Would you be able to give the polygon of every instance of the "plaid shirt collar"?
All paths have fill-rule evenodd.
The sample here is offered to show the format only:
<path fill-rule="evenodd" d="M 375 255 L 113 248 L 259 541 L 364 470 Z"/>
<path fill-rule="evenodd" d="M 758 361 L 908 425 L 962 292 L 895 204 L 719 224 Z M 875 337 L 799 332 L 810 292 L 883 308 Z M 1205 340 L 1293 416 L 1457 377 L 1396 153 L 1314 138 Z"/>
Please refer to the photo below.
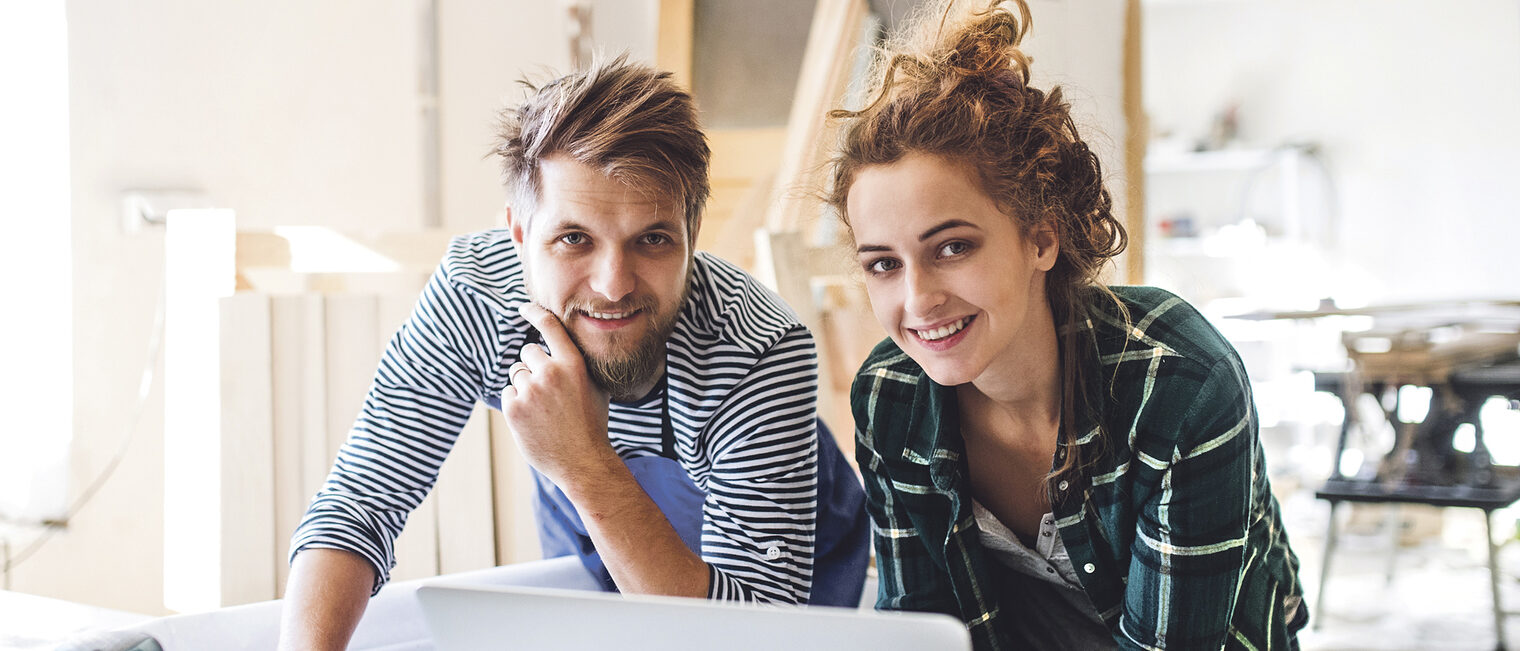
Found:
<path fill-rule="evenodd" d="M 961 463 L 965 450 L 959 415 L 958 396 L 955 388 L 934 382 L 917 363 L 911 365 L 911 375 L 900 379 L 913 386 L 913 398 L 907 426 L 899 430 L 905 438 L 901 445 L 904 460 L 929 467 L 932 480 L 937 489 L 950 493 L 966 474 L 966 467 Z M 1064 443 L 1073 432 L 1079 432 L 1078 445 L 1087 445 L 1099 441 L 1099 422 L 1089 410 L 1078 409 L 1074 417 L 1074 427 L 1068 427 L 1064 420 L 1059 433 L 1060 443 L 1051 468 L 1053 472 L 1064 460 Z M 1065 491 L 1052 486 L 1053 499 L 1052 509 L 1057 517 L 1066 517 L 1080 512 L 1081 501 L 1067 498 L 1083 494 L 1080 486 L 1069 486 Z M 1092 328 L 1092 319 L 1058 329 L 1059 345 L 1064 347 L 1066 336 L 1078 336 Z M 1103 396 L 1102 380 L 1106 373 L 1088 373 L 1086 379 L 1088 396 Z M 950 514 L 953 519 L 961 516 L 958 508 Z M 1078 345 L 1091 345 L 1085 341 Z"/>

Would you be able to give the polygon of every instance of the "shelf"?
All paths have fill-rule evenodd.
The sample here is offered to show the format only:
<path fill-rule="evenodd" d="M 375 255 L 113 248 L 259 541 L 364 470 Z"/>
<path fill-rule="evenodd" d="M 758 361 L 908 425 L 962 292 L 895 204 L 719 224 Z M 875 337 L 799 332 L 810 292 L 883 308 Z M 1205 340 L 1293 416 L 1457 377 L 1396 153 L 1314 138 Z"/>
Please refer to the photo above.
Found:
<path fill-rule="evenodd" d="M 1293 148 L 1272 149 L 1227 149 L 1196 152 L 1154 151 L 1145 156 L 1145 171 L 1150 174 L 1246 171 L 1265 169 L 1287 157 L 1297 155 L 1300 150 Z"/>

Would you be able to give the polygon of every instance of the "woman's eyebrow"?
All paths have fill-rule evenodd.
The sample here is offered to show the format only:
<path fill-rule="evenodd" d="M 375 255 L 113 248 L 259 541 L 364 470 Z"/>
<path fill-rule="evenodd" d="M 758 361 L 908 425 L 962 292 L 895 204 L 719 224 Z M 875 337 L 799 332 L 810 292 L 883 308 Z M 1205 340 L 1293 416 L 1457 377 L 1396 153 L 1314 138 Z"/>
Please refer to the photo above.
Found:
<path fill-rule="evenodd" d="M 964 220 L 958 219 L 950 219 L 926 230 L 926 231 L 917 238 L 921 242 L 930 238 L 936 234 L 945 230 L 963 226 L 976 228 L 976 225 Z"/>

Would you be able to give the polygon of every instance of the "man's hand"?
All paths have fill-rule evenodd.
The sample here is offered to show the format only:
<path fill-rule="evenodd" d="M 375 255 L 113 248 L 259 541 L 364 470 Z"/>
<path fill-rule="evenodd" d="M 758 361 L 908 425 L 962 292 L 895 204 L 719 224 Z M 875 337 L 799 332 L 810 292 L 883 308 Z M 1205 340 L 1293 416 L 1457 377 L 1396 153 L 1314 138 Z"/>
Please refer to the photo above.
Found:
<path fill-rule="evenodd" d="M 528 302 L 522 306 L 521 313 L 541 334 L 545 343 L 554 351 L 552 357 L 542 346 L 531 344 L 523 349 L 520 361 L 509 369 L 509 386 L 502 393 L 502 413 L 514 433 L 527 461 L 557 485 L 565 488 L 580 479 L 603 475 L 612 464 L 623 465 L 608 441 L 608 397 L 590 378 L 583 358 L 558 318 L 548 310 Z"/>
<path fill-rule="evenodd" d="M 704 597 L 708 592 L 708 566 L 686 546 L 655 503 L 649 498 L 608 440 L 608 396 L 591 381 L 582 356 L 557 317 L 540 306 L 529 303 L 521 307 L 521 313 L 542 335 L 554 355 L 535 345 L 525 346 L 520 361 L 509 370 L 510 385 L 502 393 L 502 411 L 529 463 L 563 490 L 576 508 L 616 585 L 625 593 Z"/>

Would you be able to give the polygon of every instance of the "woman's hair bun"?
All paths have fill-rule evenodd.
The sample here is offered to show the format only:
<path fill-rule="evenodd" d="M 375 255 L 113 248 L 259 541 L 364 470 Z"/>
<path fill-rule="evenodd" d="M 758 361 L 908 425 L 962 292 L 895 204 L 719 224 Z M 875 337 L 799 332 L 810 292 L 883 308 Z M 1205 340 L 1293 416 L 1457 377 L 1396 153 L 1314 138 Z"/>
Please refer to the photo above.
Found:
<path fill-rule="evenodd" d="M 1024 84 L 1029 82 L 1029 58 L 1019 47 L 1030 26 L 1031 18 L 1025 3 L 985 2 L 979 5 L 953 1 L 931 2 L 921 6 L 899 33 L 888 42 L 884 50 L 892 54 L 880 60 L 885 69 L 875 76 L 884 82 L 879 91 L 890 91 L 889 86 L 899 83 L 928 82 L 943 86 L 952 86 L 968 78 L 1002 76 L 1012 69 Z"/>

